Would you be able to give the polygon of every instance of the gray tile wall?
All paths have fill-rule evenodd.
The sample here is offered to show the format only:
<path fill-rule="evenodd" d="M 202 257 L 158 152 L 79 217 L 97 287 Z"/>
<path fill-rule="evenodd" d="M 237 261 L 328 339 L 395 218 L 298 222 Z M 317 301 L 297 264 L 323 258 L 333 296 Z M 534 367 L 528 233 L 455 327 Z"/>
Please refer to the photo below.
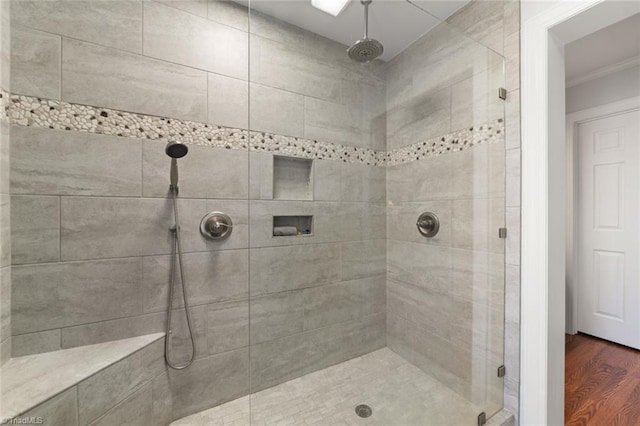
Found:
<path fill-rule="evenodd" d="M 24 27 L 20 27 L 16 25 L 12 31 L 11 42 L 11 49 L 14 59 L 12 90 L 17 93 L 28 93 L 40 97 L 58 100 L 60 96 L 60 72 L 59 59 L 61 55 L 61 36 Z"/>
<path fill-rule="evenodd" d="M 502 60 L 499 54 L 473 40 L 458 29 L 448 24 L 441 24 L 422 37 L 388 63 L 385 70 L 387 116 L 386 124 L 387 148 L 391 150 L 472 126 L 499 117 L 502 105 L 496 96 L 485 96 L 489 93 L 494 95 L 501 86 Z"/>
<path fill-rule="evenodd" d="M 420 167 L 415 163 L 391 167 L 388 171 L 387 309 L 387 337 L 389 347 L 452 386 L 456 391 L 480 404 L 490 401 L 494 406 L 501 403 L 494 398 L 495 388 L 485 389 L 486 377 L 481 374 L 502 364 L 504 316 L 502 304 L 504 299 L 504 241 L 498 238 L 497 229 L 504 224 L 504 195 L 491 183 L 496 190 L 489 196 L 483 188 L 479 194 L 444 187 L 438 184 L 446 178 L 459 183 L 467 174 L 465 153 L 459 152 L 421 161 L 425 163 L 440 162 L 444 164 L 421 175 L 415 183 L 417 167 L 429 169 L 429 164 Z M 433 211 L 442 218 L 441 230 L 434 239 L 426 239 L 419 234 L 415 226 L 418 216 L 425 211 Z M 468 151 L 478 157 L 471 165 L 474 174 L 491 174 L 498 180 L 501 173 L 495 170 L 503 165 L 482 161 L 483 148 L 504 150 L 504 143 L 499 143 Z M 414 192 L 408 201 L 403 199 L 402 184 L 427 188 L 440 188 L 430 195 L 428 190 Z M 429 335 L 420 347 L 410 333 Z M 466 357 L 455 363 L 450 362 L 450 353 Z"/>
<path fill-rule="evenodd" d="M 386 148 L 385 137 L 384 77 L 372 67 L 363 67 L 346 60 L 345 46 L 256 12 L 252 13 L 251 35 L 248 31 L 248 15 L 246 7 L 218 0 L 162 1 L 140 0 L 98 0 L 80 3 L 69 0 L 35 1 L 13 1 L 11 38 L 14 93 L 142 113 L 235 127 L 271 132 L 381 150 Z"/>
<path fill-rule="evenodd" d="M 326 161 L 313 162 L 313 201 L 274 200 L 272 155 L 190 146 L 190 154 L 180 161 L 180 208 L 188 292 L 197 348 L 195 365 L 186 371 L 162 373 L 150 386 L 142 384 L 149 377 L 101 390 L 116 393 L 92 398 L 88 383 L 78 388 L 80 423 L 108 424 L 125 415 L 136 416 L 150 401 L 161 424 L 249 392 L 248 343 L 254 343 L 254 389 L 260 389 L 385 346 L 386 173 L 384 168 Z M 12 54 L 16 93 L 136 112 L 274 132 L 384 150 L 384 79 L 344 59 L 344 46 L 257 14 L 253 16 L 251 37 L 254 67 L 249 85 L 247 9 L 222 1 L 97 1 L 85 3 L 57 0 L 51 3 L 21 2 L 13 11 Z M 169 162 L 161 142 L 95 134 L 13 126 L 12 137 L 11 195 L 3 198 L 13 203 L 11 232 L 16 246 L 6 262 L 13 264 L 14 357 L 164 331 L 168 293 L 172 211 L 168 196 Z M 297 239 L 272 237 L 273 214 L 313 214 L 315 235 Z M 235 224 L 232 236 L 223 242 L 206 242 L 197 231 L 201 217 L 211 209 L 230 213 Z M 176 363 L 188 359 L 190 347 L 183 310 L 175 309 L 172 346 Z M 317 54 L 310 58 L 289 47 L 294 40 Z M 177 294 L 174 309 L 185 305 L 181 295 Z M 108 413 L 98 401 L 117 406 Z M 287 362 L 269 365 L 276 357 Z M 327 343 L 318 351 L 319 339 Z"/>
<path fill-rule="evenodd" d="M 171 243 L 172 206 L 168 197 L 169 160 L 164 153 L 164 143 L 92 134 L 12 126 L 12 148 L 15 154 L 10 176 L 12 195 L 4 198 L 13 202 L 11 231 L 17 247 L 11 254 L 13 266 L 2 270 L 12 274 L 13 356 L 20 356 L 164 331 L 168 293 Z M 145 365 L 135 361 L 131 368 L 136 373 L 110 372 L 118 382 L 111 387 L 105 386 L 103 378 L 88 380 L 78 387 L 80 424 L 112 424 L 125 416 L 147 416 L 151 409 L 158 411 L 159 422 L 166 422 L 236 397 L 248 391 L 249 249 L 248 152 L 223 150 L 191 146 L 189 155 L 180 161 L 181 197 L 179 203 L 188 294 L 195 330 L 199 373 L 171 372 L 169 381 L 161 377 L 151 383 L 158 367 L 164 369 L 163 347 L 155 348 L 154 372 L 145 373 Z M 229 239 L 219 243 L 206 241 L 198 232 L 200 219 L 210 210 L 226 211 L 233 217 L 235 228 Z M 179 293 L 175 301 L 172 347 L 176 363 L 188 359 L 188 344 L 182 297 Z M 199 393 L 200 400 L 184 397 L 184 387 L 189 383 L 219 389 L 219 398 L 211 399 Z M 226 376 L 217 376 L 210 366 L 226 371 L 235 366 Z"/>
<path fill-rule="evenodd" d="M 12 234 L 17 243 L 16 250 L 3 256 L 15 265 L 13 274 L 16 356 L 164 330 L 171 237 L 167 230 L 172 221 L 167 189 L 168 163 L 161 143 L 91 134 L 57 131 L 13 126 L 15 156 L 11 163 L 11 197 L 3 195 L 3 206 L 14 201 Z M 130 111 L 246 128 L 248 107 L 248 37 L 246 30 L 220 20 L 233 17 L 232 10 L 217 3 L 127 0 L 82 2 L 58 0 L 51 2 L 27 1 L 13 2 L 11 38 L 14 92 Z M 218 150 L 192 146 L 190 155 L 181 161 L 181 215 L 192 308 L 204 314 L 196 317 L 206 326 L 209 316 L 234 326 L 203 327 L 203 341 L 212 340 L 211 348 L 204 343 L 198 357 L 246 346 L 246 339 L 236 339 L 237 323 L 248 322 L 248 163 L 247 152 Z M 196 230 L 201 217 L 209 210 L 224 210 L 234 217 L 235 226 L 232 238 L 218 244 L 205 241 Z M 220 103 L 234 97 L 235 112 Z M 238 22 L 248 20 L 246 11 L 237 10 Z M 3 216 L 3 224 L 9 221 L 8 213 Z M 9 146 L 3 142 L 3 157 Z M 12 277 L 8 268 L 2 276 Z"/>
<path fill-rule="evenodd" d="M 507 132 L 502 142 L 387 168 L 387 345 L 394 350 L 491 412 L 503 404 L 517 414 L 519 299 L 519 210 L 520 182 L 519 123 L 518 69 L 519 1 L 494 2 L 473 1 L 392 60 L 386 68 L 387 130 L 388 150 L 396 148 L 505 116 Z M 433 240 L 421 237 L 414 226 L 417 218 L 422 211 L 434 211 L 442 219 L 440 232 Z M 508 370 L 504 387 L 501 379 L 487 379 L 495 376 L 495 368 L 504 362 Z M 506 103 L 496 96 L 499 86 L 510 90 Z M 498 238 L 497 227 L 508 226 L 507 242 Z M 501 55 L 505 56 L 506 72 L 504 76 Z M 506 297 L 506 311 L 502 304 Z"/>
<path fill-rule="evenodd" d="M 52 347 L 53 335 L 58 336 L 57 349 L 162 330 L 162 316 L 166 308 L 171 244 L 172 205 L 167 197 L 169 161 L 162 143 L 118 138 L 99 135 L 13 126 L 12 130 L 14 157 L 11 170 L 13 235 L 17 249 L 12 252 L 14 282 L 13 333 L 20 336 L 20 354 L 29 353 L 27 342 L 36 342 L 36 332 L 47 342 L 42 348 L 33 347 L 32 352 Z M 181 216 L 183 244 L 192 307 L 236 300 L 246 300 L 248 296 L 248 153 L 240 151 L 227 151 L 193 146 L 189 155 L 181 163 L 181 197 L 179 204 Z M 232 215 L 236 224 L 233 235 L 222 243 L 210 243 L 200 236 L 198 229 L 200 219 L 210 210 L 223 210 Z M 50 303 L 53 296 L 58 303 Z"/>
<path fill-rule="evenodd" d="M 94 2 L 79 3 L 72 0 L 58 0 L 50 2 L 41 2 L 37 0 L 13 1 L 11 12 L 12 23 L 67 37 L 134 53 L 141 53 L 142 8 L 140 0 L 121 0 L 109 1 L 101 0 Z"/>
<path fill-rule="evenodd" d="M 2 175 L 0 178 L 0 184 L 2 188 L 0 192 L 0 365 L 9 359 L 11 355 L 12 339 L 12 317 L 11 313 L 12 307 L 12 283 L 11 278 L 12 274 L 11 259 L 12 254 L 11 249 L 11 225 L 10 220 L 11 196 L 9 195 L 8 180 L 8 170 L 9 142 L 9 137 L 8 124 L 3 119 L 0 125 L 1 162 L 0 171 Z"/>
<path fill-rule="evenodd" d="M 299 201 L 275 199 L 279 192 L 267 190 L 274 187 L 272 175 L 273 155 L 252 153 L 250 169 L 250 256 L 249 265 L 251 369 L 252 391 L 257 391 L 385 346 L 386 285 L 385 281 L 386 237 L 385 206 L 385 168 L 330 161 L 313 161 L 309 178 L 313 200 Z M 313 236 L 273 237 L 273 215 L 313 215 Z M 292 174 L 288 177 L 300 178 L 304 174 Z"/>
<path fill-rule="evenodd" d="M 78 426 L 78 412 L 77 387 L 73 387 L 56 396 L 30 410 L 21 417 L 43 417 L 43 424 L 52 426 L 55 425 L 61 425 Z"/>
<path fill-rule="evenodd" d="M 251 23 L 252 27 L 250 65 L 252 102 L 251 107 L 251 130 L 267 130 L 266 125 L 274 132 L 313 139 L 328 140 L 343 144 L 381 150 L 386 149 L 386 142 L 383 136 L 385 116 L 384 99 L 384 79 L 380 71 L 376 71 L 378 66 L 364 67 L 348 61 L 344 53 L 346 46 L 281 22 L 277 22 L 257 12 L 252 12 Z M 264 109 L 265 98 L 278 100 L 280 108 Z M 229 17 L 229 24 L 237 18 L 235 14 Z"/>
<path fill-rule="evenodd" d="M 10 144 L 10 136 L 8 120 L 4 110 L 6 99 L 2 100 L 3 110 L 0 116 L 0 366 L 11 357 L 12 344 L 11 333 L 11 225 L 10 221 L 11 215 L 11 204 L 9 178 Z M 0 89 L 6 93 L 10 91 L 10 3 L 1 1 L 0 6 Z"/>
<path fill-rule="evenodd" d="M 238 349 L 198 359 L 188 369 L 180 371 L 170 370 L 154 378 L 152 383 L 154 424 L 166 424 L 171 421 L 185 416 L 229 401 L 245 395 L 249 392 L 249 352 L 247 347 Z M 147 415 L 147 425 L 149 420 Z"/>

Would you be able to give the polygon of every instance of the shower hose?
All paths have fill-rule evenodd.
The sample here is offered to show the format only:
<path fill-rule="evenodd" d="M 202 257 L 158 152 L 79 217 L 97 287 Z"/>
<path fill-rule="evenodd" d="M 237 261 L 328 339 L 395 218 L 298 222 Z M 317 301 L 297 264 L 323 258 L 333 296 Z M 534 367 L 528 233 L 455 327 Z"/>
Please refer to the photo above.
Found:
<path fill-rule="evenodd" d="M 189 366 L 193 363 L 196 352 L 196 348 L 191 319 L 190 315 L 188 299 L 186 294 L 181 244 L 177 196 L 178 196 L 178 191 L 177 187 L 172 187 L 171 190 L 173 198 L 173 205 L 175 224 L 171 230 L 174 236 L 172 247 L 171 265 L 170 272 L 169 306 L 168 310 L 165 343 L 165 359 L 167 364 L 173 369 L 180 370 Z M 180 365 L 173 363 L 170 358 L 170 347 L 172 336 L 172 316 L 176 270 L 176 256 L 178 261 L 184 306 L 192 350 L 190 359 L 184 364 Z"/>

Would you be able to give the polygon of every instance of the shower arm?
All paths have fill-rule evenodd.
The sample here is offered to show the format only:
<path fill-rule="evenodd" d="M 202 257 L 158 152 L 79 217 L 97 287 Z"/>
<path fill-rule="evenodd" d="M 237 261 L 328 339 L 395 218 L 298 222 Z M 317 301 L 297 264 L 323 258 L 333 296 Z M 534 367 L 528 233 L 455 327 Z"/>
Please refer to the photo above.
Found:
<path fill-rule="evenodd" d="M 371 5 L 372 0 L 361 0 L 361 2 L 364 6 L 364 39 L 368 39 L 368 8 L 370 3 Z"/>

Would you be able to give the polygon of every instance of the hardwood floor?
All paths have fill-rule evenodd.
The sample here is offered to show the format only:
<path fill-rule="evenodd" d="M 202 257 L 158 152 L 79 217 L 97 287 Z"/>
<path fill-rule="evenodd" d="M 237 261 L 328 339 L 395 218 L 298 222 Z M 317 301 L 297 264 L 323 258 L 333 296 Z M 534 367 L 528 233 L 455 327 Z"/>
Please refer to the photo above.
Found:
<path fill-rule="evenodd" d="M 565 425 L 583 425 L 598 426 L 602 425 L 623 426 L 640 426 L 640 351 L 596 338 L 588 335 L 579 334 L 577 335 L 566 335 L 565 380 Z"/>

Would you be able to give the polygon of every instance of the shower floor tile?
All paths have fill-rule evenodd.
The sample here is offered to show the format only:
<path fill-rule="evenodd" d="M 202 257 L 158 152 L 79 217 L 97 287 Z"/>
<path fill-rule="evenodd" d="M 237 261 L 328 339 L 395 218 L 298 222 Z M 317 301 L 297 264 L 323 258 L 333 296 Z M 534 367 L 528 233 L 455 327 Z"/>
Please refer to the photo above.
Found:
<path fill-rule="evenodd" d="M 354 359 L 292 380 L 276 386 L 175 421 L 171 425 L 226 425 L 241 426 L 250 425 L 365 425 L 410 426 L 415 425 L 450 426 L 477 425 L 477 415 L 483 410 L 475 407 L 467 400 L 387 348 L 385 348 Z M 355 407 L 360 404 L 368 404 L 374 412 L 368 419 L 356 416 Z"/>

